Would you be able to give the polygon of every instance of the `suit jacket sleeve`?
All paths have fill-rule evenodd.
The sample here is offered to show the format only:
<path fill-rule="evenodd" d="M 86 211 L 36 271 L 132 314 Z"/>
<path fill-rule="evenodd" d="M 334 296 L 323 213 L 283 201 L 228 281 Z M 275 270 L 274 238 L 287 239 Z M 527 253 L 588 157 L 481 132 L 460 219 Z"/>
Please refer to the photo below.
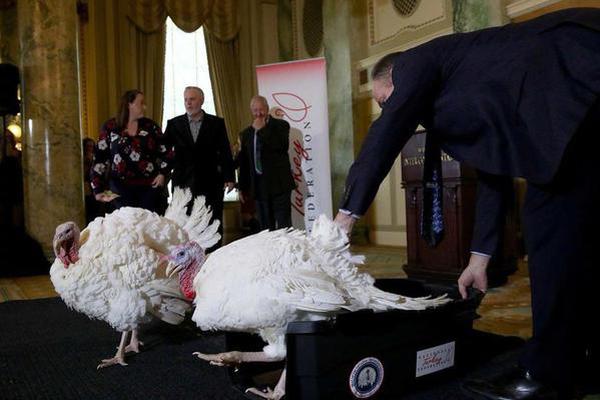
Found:
<path fill-rule="evenodd" d="M 394 90 L 383 107 L 381 115 L 371 126 L 359 153 L 349 172 L 346 182 L 344 194 L 340 208 L 347 210 L 356 215 L 364 215 L 374 198 L 381 183 L 391 168 L 400 151 L 414 132 L 417 126 L 431 109 L 433 104 L 433 98 L 438 79 L 439 71 L 438 63 L 431 50 L 427 48 L 423 51 L 408 51 L 401 54 L 394 60 L 393 76 Z"/>
<path fill-rule="evenodd" d="M 289 136 L 290 126 L 288 122 L 284 120 L 277 119 L 274 126 L 277 140 L 276 145 L 276 150 L 281 154 L 285 154 L 287 157 L 289 146 Z"/>
<path fill-rule="evenodd" d="M 218 119 L 218 129 L 219 131 L 217 136 L 219 152 L 219 163 L 222 169 L 222 175 L 225 182 L 234 182 L 235 180 L 234 167 L 230 145 L 225 124 L 223 119 Z"/>
<path fill-rule="evenodd" d="M 471 251 L 486 254 L 491 256 L 496 253 L 500 239 L 500 235 L 504 230 L 504 226 L 507 210 L 514 205 L 512 203 L 513 193 L 513 185 L 512 178 L 505 176 L 500 176 L 479 172 L 478 176 L 477 197 L 476 202 L 475 221 L 471 246 Z"/>
<path fill-rule="evenodd" d="M 250 170 L 251 166 L 248 154 L 248 141 L 246 133 L 249 130 L 247 129 L 240 133 L 240 140 L 241 146 L 240 151 L 238 156 L 240 172 L 239 173 L 239 187 L 241 191 L 245 192 L 249 192 L 250 188 Z"/>

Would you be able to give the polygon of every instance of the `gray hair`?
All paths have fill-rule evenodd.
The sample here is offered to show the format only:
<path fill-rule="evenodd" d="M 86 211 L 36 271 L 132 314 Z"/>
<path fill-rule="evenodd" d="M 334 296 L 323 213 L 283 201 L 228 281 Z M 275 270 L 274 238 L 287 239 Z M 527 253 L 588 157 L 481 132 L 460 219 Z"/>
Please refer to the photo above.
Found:
<path fill-rule="evenodd" d="M 267 100 L 264 96 L 257 95 L 252 97 L 250 102 L 250 106 L 252 106 L 252 103 L 256 101 L 259 101 L 265 105 L 267 110 L 269 109 L 268 101 Z"/>
<path fill-rule="evenodd" d="M 203 98 L 205 97 L 202 89 L 196 86 L 188 86 L 184 89 L 184 93 L 189 90 L 194 90 L 198 92 L 201 96 Z"/>

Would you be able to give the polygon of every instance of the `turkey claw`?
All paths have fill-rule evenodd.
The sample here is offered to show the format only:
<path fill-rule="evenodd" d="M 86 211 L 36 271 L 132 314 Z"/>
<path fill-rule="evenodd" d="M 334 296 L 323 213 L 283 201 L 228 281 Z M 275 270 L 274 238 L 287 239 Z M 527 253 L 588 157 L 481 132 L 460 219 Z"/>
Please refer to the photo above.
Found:
<path fill-rule="evenodd" d="M 267 388 L 263 391 L 260 390 L 256 388 L 252 387 L 245 390 L 245 393 L 251 393 L 262 398 L 269 400 L 279 400 L 284 397 L 285 392 L 284 394 L 281 390 L 275 389 L 274 391 L 269 388 Z"/>
<path fill-rule="evenodd" d="M 131 352 L 140 353 L 140 351 L 139 346 L 142 345 L 143 347 L 144 343 L 140 341 L 136 341 L 138 342 L 133 342 L 126 346 L 125 349 L 125 353 Z"/>
<path fill-rule="evenodd" d="M 125 363 L 124 358 L 120 357 L 114 357 L 110 359 L 103 359 L 101 363 L 97 366 L 97 370 L 108 367 L 114 365 L 119 365 L 126 366 L 129 364 Z"/>
<path fill-rule="evenodd" d="M 238 366 L 243 362 L 242 357 L 242 353 L 237 351 L 228 352 L 215 354 L 206 354 L 199 352 L 195 352 L 192 354 L 203 360 L 208 361 L 211 365 L 222 366 Z"/>

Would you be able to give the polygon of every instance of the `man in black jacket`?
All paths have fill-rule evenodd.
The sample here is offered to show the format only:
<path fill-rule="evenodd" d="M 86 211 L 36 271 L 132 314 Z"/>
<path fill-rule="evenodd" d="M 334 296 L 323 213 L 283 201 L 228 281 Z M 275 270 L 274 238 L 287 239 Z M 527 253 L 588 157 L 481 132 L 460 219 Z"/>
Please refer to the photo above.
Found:
<path fill-rule="evenodd" d="M 590 322 L 597 315 L 600 302 L 595 294 L 600 270 L 592 240 L 600 220 L 597 208 L 600 203 L 600 181 L 594 143 L 600 132 L 600 9 L 569 9 L 549 14 L 527 22 L 439 38 L 405 52 L 384 57 L 373 69 L 373 97 L 382 107 L 381 116 L 372 124 L 361 150 L 349 172 L 342 203 L 336 220 L 349 231 L 357 218 L 364 214 L 401 149 L 420 123 L 447 154 L 477 169 L 480 174 L 471 261 L 457 282 L 462 295 L 470 285 L 485 291 L 487 286 L 486 271 L 489 259 L 496 250 L 504 206 L 504 192 L 511 177 L 525 177 L 529 184 L 523 212 L 532 292 L 533 336 L 524 349 L 519 369 L 499 377 L 468 383 L 466 388 L 493 399 L 522 399 L 559 397 L 567 399 L 585 375 L 600 377 L 599 330 Z"/>
<path fill-rule="evenodd" d="M 223 119 L 203 111 L 204 95 L 203 91 L 198 87 L 190 86 L 185 89 L 184 94 L 186 113 L 169 120 L 165 133 L 170 143 L 174 145 L 175 155 L 172 174 L 172 185 L 191 189 L 193 196 L 202 195 L 206 197 L 206 203 L 211 207 L 213 218 L 220 221 L 219 231 L 222 235 L 223 202 L 224 190 L 230 191 L 234 186 L 235 178 L 231 150 L 225 124 Z M 220 241 L 214 248 L 220 246 Z"/>
<path fill-rule="evenodd" d="M 241 141 L 241 148 L 239 156 L 240 168 L 240 176 L 239 180 L 241 201 L 245 201 L 243 193 L 249 193 L 255 200 L 259 221 L 262 229 L 277 229 L 291 226 L 291 206 L 290 195 L 295 186 L 291 171 L 288 152 L 290 126 L 286 121 L 271 117 L 268 113 L 269 107 L 266 99 L 260 95 L 252 98 L 250 106 L 252 115 L 254 119 L 252 124 L 240 133 Z"/>

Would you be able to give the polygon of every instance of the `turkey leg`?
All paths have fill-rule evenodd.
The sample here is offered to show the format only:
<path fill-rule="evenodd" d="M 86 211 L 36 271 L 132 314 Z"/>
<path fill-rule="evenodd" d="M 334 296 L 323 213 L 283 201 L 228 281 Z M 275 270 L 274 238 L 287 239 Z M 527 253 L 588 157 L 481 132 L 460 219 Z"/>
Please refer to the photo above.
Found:
<path fill-rule="evenodd" d="M 246 352 L 233 351 L 215 354 L 206 354 L 198 352 L 192 353 L 202 360 L 209 361 L 211 365 L 224 366 L 233 366 L 235 367 L 245 362 L 275 362 L 280 361 L 284 358 L 271 357 L 263 352 Z M 274 390 L 268 389 L 264 392 L 255 388 L 249 388 L 245 391 L 269 400 L 280 400 L 285 394 L 285 384 L 286 370 L 284 369 Z"/>
<path fill-rule="evenodd" d="M 97 367 L 97 369 L 104 368 L 109 366 L 118 364 L 121 365 L 126 366 L 127 364 L 124 359 L 125 351 L 125 344 L 129 335 L 129 331 L 124 331 L 122 334 L 119 346 L 118 345 L 117 351 L 115 357 L 108 359 L 103 359 L 101 363 Z"/>
<path fill-rule="evenodd" d="M 135 329 L 131 331 L 132 333 L 131 339 L 129 344 L 125 347 L 125 353 L 132 352 L 138 353 L 140 352 L 139 347 L 140 345 L 144 346 L 144 343 L 138 339 L 138 331 L 139 330 Z"/>

